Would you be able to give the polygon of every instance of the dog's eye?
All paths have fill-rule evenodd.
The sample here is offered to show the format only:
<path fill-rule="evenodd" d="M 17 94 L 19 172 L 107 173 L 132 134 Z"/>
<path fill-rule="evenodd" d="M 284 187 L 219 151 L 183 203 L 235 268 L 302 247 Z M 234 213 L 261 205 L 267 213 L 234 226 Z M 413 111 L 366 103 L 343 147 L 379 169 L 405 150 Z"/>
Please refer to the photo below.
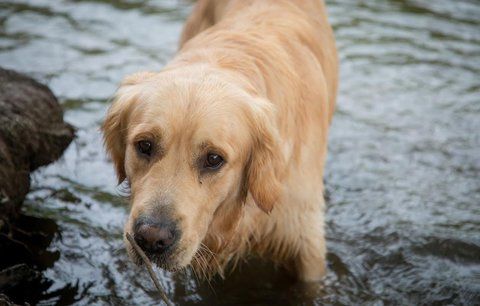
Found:
<path fill-rule="evenodd" d="M 224 161 L 222 157 L 220 155 L 213 153 L 209 153 L 206 158 L 205 161 L 204 167 L 206 168 L 215 170 L 221 167 Z"/>
<path fill-rule="evenodd" d="M 136 143 L 137 151 L 141 154 L 148 156 L 150 156 L 152 153 L 152 148 L 153 146 L 151 142 L 146 140 L 141 140 Z"/>

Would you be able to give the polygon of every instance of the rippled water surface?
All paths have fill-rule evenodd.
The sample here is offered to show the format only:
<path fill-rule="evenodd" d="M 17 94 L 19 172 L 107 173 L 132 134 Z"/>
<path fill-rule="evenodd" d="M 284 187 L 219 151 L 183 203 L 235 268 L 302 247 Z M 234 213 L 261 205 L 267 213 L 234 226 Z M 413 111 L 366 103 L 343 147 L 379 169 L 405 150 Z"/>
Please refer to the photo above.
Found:
<path fill-rule="evenodd" d="M 257 260 L 244 265 L 223 280 L 214 279 L 211 284 L 197 282 L 191 274 L 174 275 L 158 271 L 171 299 L 182 305 L 240 305 L 250 303 L 258 305 L 383 304 L 451 304 L 480 305 L 480 2 L 472 0 L 327 1 L 341 59 L 341 84 L 337 110 L 331 131 L 326 175 L 328 256 L 329 272 L 322 286 L 305 287 L 292 281 L 285 273 Z M 0 65 L 26 73 L 48 84 L 59 98 L 66 111 L 66 120 L 76 126 L 78 136 L 61 161 L 35 173 L 32 191 L 24 208 L 29 215 L 56 220 L 58 230 L 48 250 L 59 258 L 44 269 L 42 288 L 18 294 L 14 299 L 47 304 L 156 304 L 159 297 L 146 273 L 130 264 L 123 249 L 122 228 L 128 209 L 116 188 L 113 170 L 104 153 L 98 128 L 107 108 L 109 98 L 124 75 L 141 70 L 159 70 L 174 53 L 182 24 L 191 9 L 191 2 L 142 0 L 2 0 L 0 4 Z"/>

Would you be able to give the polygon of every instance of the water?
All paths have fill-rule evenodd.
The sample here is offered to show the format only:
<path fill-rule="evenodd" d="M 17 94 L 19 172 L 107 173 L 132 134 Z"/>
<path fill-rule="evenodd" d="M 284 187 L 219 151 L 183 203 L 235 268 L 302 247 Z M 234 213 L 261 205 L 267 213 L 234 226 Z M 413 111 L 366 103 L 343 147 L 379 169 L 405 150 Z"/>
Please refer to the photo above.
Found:
<path fill-rule="evenodd" d="M 474 0 L 390 1 L 331 0 L 327 2 L 336 35 L 341 62 L 341 78 L 338 105 L 330 135 L 328 164 L 326 169 L 328 261 L 329 272 L 322 286 L 305 286 L 294 282 L 282 271 L 255 259 L 229 275 L 225 281 L 214 279 L 211 284 L 196 281 L 190 273 L 178 275 L 157 271 L 170 297 L 180 305 L 240 305 L 250 303 L 258 305 L 423 304 L 480 305 L 480 3 Z M 0 65 L 27 73 L 48 84 L 59 98 L 66 111 L 65 119 L 77 127 L 77 138 L 60 162 L 36 172 L 33 177 L 33 190 L 28 197 L 24 210 L 28 215 L 54 220 L 58 227 L 47 252 L 57 255 L 44 266 L 42 286 L 14 298 L 44 305 L 56 304 L 157 304 L 159 297 L 146 273 L 130 264 L 123 249 L 122 228 L 129 207 L 116 188 L 113 170 L 103 151 L 99 127 L 113 92 L 124 75 L 141 70 L 159 70 L 174 53 L 182 24 L 191 9 L 191 2 L 142 0 L 77 0 L 5 0 L 0 3 Z"/>

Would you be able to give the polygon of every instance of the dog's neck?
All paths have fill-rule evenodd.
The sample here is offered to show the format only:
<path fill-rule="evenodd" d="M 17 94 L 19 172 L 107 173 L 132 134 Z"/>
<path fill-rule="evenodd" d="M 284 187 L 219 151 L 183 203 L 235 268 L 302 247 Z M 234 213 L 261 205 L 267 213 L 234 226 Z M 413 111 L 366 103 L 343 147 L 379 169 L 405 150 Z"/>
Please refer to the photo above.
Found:
<path fill-rule="evenodd" d="M 218 210 L 200 249 L 195 256 L 196 258 L 192 261 L 192 265 L 198 274 L 208 278 L 216 274 L 218 274 L 223 277 L 226 271 L 234 268 L 244 256 L 252 251 L 261 256 L 269 253 L 274 253 L 281 254 L 271 249 L 274 244 L 267 241 L 279 241 L 274 237 L 277 218 L 271 218 L 270 215 L 259 209 L 250 195 L 244 202 L 229 203 Z M 271 212 L 275 214 L 275 210 L 281 210 L 281 207 L 277 207 Z"/>

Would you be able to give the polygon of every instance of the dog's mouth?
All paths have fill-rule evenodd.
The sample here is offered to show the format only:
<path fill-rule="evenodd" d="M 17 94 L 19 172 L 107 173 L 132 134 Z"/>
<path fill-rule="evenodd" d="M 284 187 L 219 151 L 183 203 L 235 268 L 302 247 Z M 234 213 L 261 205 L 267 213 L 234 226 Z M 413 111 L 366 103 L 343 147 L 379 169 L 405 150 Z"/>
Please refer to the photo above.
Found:
<path fill-rule="evenodd" d="M 180 264 L 178 259 L 182 257 L 179 255 L 183 252 L 175 249 L 171 249 L 164 252 L 158 253 L 146 253 L 144 252 L 151 264 L 157 266 L 157 267 L 170 272 L 176 272 L 184 268 L 189 264 L 185 265 Z M 132 261 L 137 265 L 141 265 L 145 264 L 142 258 L 132 246 L 128 242 L 127 247 L 127 251 Z"/>

